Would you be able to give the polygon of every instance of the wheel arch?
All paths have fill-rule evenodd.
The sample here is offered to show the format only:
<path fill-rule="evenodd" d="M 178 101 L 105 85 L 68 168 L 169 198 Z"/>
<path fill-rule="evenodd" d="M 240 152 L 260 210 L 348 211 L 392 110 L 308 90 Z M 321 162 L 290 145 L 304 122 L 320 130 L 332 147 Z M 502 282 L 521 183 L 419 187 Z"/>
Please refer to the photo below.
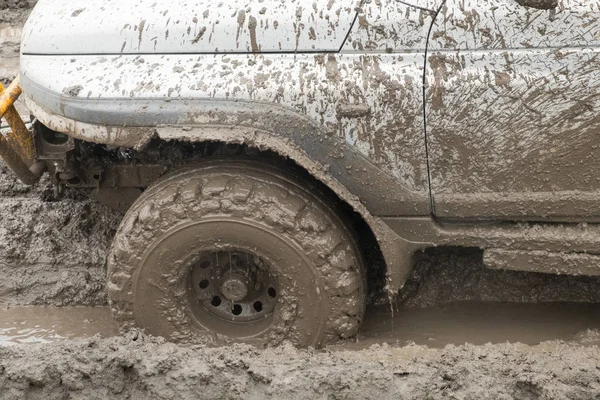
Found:
<path fill-rule="evenodd" d="M 424 246 L 404 239 L 395 233 L 379 216 L 420 216 L 429 214 L 429 200 L 427 194 L 410 190 L 389 174 L 376 166 L 335 133 L 325 131 L 319 124 L 292 110 L 273 104 L 239 101 L 205 100 L 174 100 L 167 102 L 150 99 L 132 99 L 118 102 L 105 99 L 86 102 L 61 98 L 56 110 L 45 106 L 54 103 L 46 98 L 43 107 L 38 104 L 39 96 L 26 97 L 26 102 L 33 115 L 48 128 L 88 142 L 132 148 L 142 150 L 154 139 L 195 143 L 212 142 L 243 145 L 263 151 L 269 151 L 291 160 L 313 178 L 329 189 L 340 200 L 360 216 L 375 238 L 385 261 L 388 293 L 393 296 L 403 287 L 412 268 L 413 253 Z"/>

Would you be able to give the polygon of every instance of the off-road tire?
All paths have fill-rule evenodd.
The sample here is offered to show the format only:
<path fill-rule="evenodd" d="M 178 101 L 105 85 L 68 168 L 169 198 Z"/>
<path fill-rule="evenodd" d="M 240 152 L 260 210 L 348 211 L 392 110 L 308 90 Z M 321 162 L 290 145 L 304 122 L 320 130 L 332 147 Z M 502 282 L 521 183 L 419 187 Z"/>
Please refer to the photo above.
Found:
<path fill-rule="evenodd" d="M 332 209 L 332 205 L 312 187 L 301 182 L 291 174 L 258 163 L 233 160 L 217 160 L 203 165 L 185 168 L 165 177 L 146 190 L 125 215 L 116 234 L 108 260 L 108 284 L 111 309 L 122 330 L 139 327 L 150 333 L 176 342 L 193 343 L 240 341 L 263 345 L 276 345 L 289 340 L 297 346 L 319 346 L 354 336 L 358 331 L 364 317 L 366 290 L 364 267 L 353 235 L 341 218 Z M 201 236 L 207 234 L 198 227 L 215 219 L 253 227 L 281 240 L 282 247 L 299 249 L 298 256 L 306 260 L 299 268 L 275 266 L 276 271 L 286 282 L 268 327 L 262 331 L 245 337 L 212 332 L 194 316 L 185 284 L 186 268 L 180 260 L 173 259 L 168 263 L 150 263 L 158 245 L 163 253 L 170 249 L 160 242 L 179 229 L 192 229 Z"/>

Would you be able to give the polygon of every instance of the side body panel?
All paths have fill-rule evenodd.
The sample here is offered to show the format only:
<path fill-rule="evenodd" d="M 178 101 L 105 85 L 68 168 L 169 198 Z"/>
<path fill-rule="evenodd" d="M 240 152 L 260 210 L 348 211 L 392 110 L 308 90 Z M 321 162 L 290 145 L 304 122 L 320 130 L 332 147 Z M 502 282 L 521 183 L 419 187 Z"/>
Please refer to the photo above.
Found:
<path fill-rule="evenodd" d="M 403 185 L 427 197 L 428 193 L 424 133 L 422 85 L 427 37 L 434 15 L 431 11 L 394 1 L 374 1 L 366 1 L 360 8 L 357 20 L 343 48 L 341 57 L 353 59 L 363 65 L 359 74 L 344 82 L 344 97 L 338 101 L 338 107 L 364 108 L 367 112 L 362 115 L 345 115 L 338 121 L 340 134 L 379 167 L 390 173 Z"/>
<path fill-rule="evenodd" d="M 540 10 L 525 7 L 513 0 L 447 0 L 432 30 L 427 71 L 427 133 L 430 157 L 431 181 L 436 215 L 443 218 L 557 220 L 578 218 L 585 220 L 600 216 L 600 70 L 600 0 L 560 0 L 558 9 Z"/>
<path fill-rule="evenodd" d="M 220 53 L 338 51 L 351 27 L 356 15 L 356 0 L 234 0 L 222 1 L 200 0 L 140 0 L 132 1 L 110 0 L 39 0 L 25 29 L 22 52 L 28 54 L 150 54 L 181 53 Z"/>
<path fill-rule="evenodd" d="M 26 97 L 45 109 L 48 116 L 55 114 L 76 121 L 111 128 L 100 133 L 80 128 L 81 124 L 54 125 L 60 129 L 77 137 L 101 143 L 136 146 L 142 137 L 152 137 L 156 125 L 191 126 L 218 122 L 212 117 L 193 110 L 240 108 L 241 101 L 255 103 L 252 109 L 260 108 L 260 104 L 275 106 L 298 115 L 283 121 L 303 139 L 298 144 L 326 169 L 343 163 L 345 171 L 335 175 L 346 187 L 363 188 L 353 194 L 360 197 L 374 215 L 428 215 L 429 208 L 422 97 L 422 81 L 426 40 L 434 13 L 394 1 L 374 2 L 359 8 L 358 20 L 340 54 L 177 54 L 54 56 L 23 54 L 21 69 Z M 341 141 L 355 154 L 357 162 L 340 162 L 343 150 L 338 146 L 328 148 L 320 135 Z M 382 190 L 374 191 L 373 182 L 365 179 L 362 172 L 373 169 L 380 176 L 377 180 L 385 183 Z M 145 136 L 133 135 L 123 127 L 149 128 Z M 263 126 L 257 120 L 249 118 L 243 121 L 244 127 Z M 315 132 L 295 122 L 304 118 L 316 127 Z M 239 125 L 240 121 L 232 116 L 230 125 Z M 206 102 L 207 106 L 192 106 L 196 102 Z M 185 132 L 180 137 L 193 141 Z M 226 127 L 228 120 L 218 120 Z M 382 45 L 369 45 L 373 41 Z"/>

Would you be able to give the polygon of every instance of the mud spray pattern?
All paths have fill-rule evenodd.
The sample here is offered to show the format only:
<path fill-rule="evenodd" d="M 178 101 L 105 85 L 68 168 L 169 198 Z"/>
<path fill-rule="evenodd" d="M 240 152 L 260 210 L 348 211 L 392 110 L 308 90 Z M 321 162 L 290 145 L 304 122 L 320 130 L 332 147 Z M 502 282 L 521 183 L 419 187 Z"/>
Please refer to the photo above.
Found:
<path fill-rule="evenodd" d="M 390 326 L 389 304 L 373 308 L 364 333 L 355 342 L 318 352 L 297 350 L 289 346 L 264 350 L 238 345 L 224 348 L 180 347 L 136 332 L 104 339 L 92 335 L 114 336 L 117 332 L 107 308 L 66 308 L 73 306 L 106 306 L 106 255 L 121 216 L 72 190 L 61 200 L 56 199 L 47 180 L 30 189 L 17 182 L 4 166 L 0 171 L 0 300 L 8 309 L 0 314 L 0 341 L 15 345 L 0 348 L 0 398 L 232 398 L 255 399 L 340 398 L 548 398 L 592 398 L 600 392 L 598 334 L 587 321 L 598 317 L 595 310 L 584 305 L 546 308 L 535 332 L 526 328 L 515 336 L 514 332 L 535 318 L 536 306 L 498 308 L 477 304 L 457 310 L 445 304 L 455 301 L 501 301 L 530 303 L 556 301 L 599 303 L 598 279 L 484 270 L 479 253 L 439 249 L 419 254 L 415 269 L 395 304 L 394 327 Z M 20 28 L 10 24 L 24 22 L 30 2 L 0 1 L 0 80 L 9 81 L 17 74 Z M 486 335 L 476 323 L 471 333 L 446 331 L 430 321 L 457 322 L 467 327 L 479 313 L 495 316 Z M 460 345 L 466 340 L 500 342 L 506 338 L 531 344 Z M 397 347 L 374 343 L 384 341 L 401 344 L 412 340 L 424 345 Z M 35 308 L 25 311 L 15 306 L 63 306 L 56 311 Z M 553 328 L 549 320 L 565 320 L 573 329 Z M 365 144 L 364 152 L 380 151 L 377 142 Z M 262 40 L 250 35 L 250 47 L 261 47 Z M 391 166 L 397 165 L 391 154 L 379 154 Z M 197 31 L 198 40 L 208 40 L 209 31 Z M 574 340 L 576 344 L 557 341 L 539 342 L 554 338 Z M 56 342 L 34 345 L 18 345 L 25 342 Z M 336 66 L 351 71 L 352 62 Z M 336 74 L 334 67 L 325 60 L 331 74 Z M 411 332 L 410 325 L 420 327 Z M 556 336 L 541 334 L 545 330 Z M 402 166 L 413 172 L 413 166 Z"/>

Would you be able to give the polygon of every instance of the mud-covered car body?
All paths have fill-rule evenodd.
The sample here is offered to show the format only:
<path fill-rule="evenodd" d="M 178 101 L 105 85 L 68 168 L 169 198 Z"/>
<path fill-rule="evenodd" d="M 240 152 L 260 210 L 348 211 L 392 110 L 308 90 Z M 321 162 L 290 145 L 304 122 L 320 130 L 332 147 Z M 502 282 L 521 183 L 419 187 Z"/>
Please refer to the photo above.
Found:
<path fill-rule="evenodd" d="M 143 152 L 152 141 L 236 143 L 289 158 L 322 183 L 364 218 L 378 242 L 388 267 L 388 287 L 393 293 L 404 284 L 415 250 L 441 245 L 482 247 L 489 267 L 581 274 L 597 274 L 600 232 L 595 224 L 600 216 L 600 115 L 600 2 L 595 0 L 388 0 L 186 1 L 39 0 L 24 30 L 21 61 L 21 82 L 28 107 L 43 127 L 70 136 L 65 144 L 36 143 L 56 181 L 105 190 L 146 187 L 169 169 L 159 163 L 127 162 L 89 166 L 80 157 L 75 161 L 64 155 L 75 148 L 77 140 Z"/>

